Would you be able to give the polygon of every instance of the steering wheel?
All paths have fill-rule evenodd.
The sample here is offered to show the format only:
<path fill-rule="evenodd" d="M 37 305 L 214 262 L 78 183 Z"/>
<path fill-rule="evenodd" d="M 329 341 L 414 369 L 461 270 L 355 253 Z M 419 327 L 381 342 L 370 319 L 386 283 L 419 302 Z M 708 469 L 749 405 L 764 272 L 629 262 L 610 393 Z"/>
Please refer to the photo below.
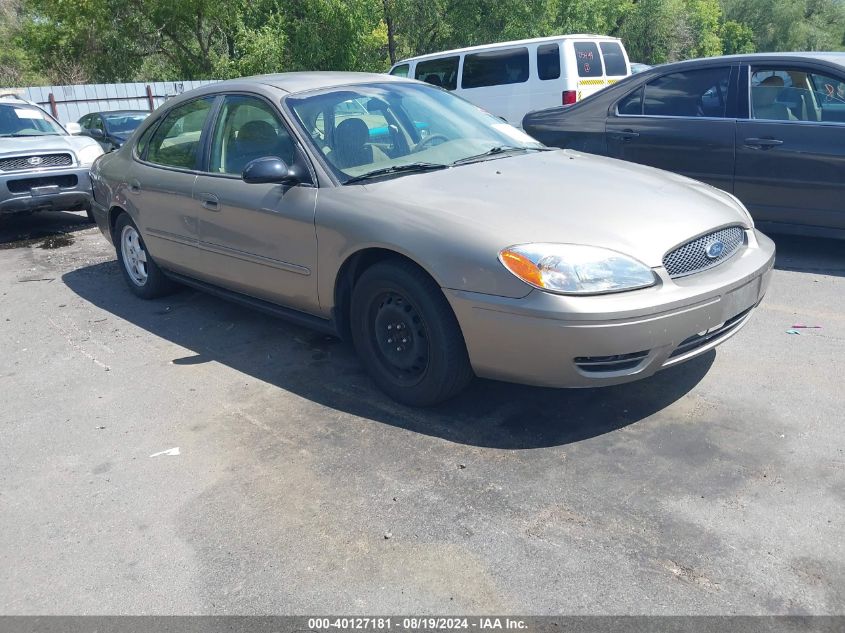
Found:
<path fill-rule="evenodd" d="M 428 145 L 436 146 L 446 142 L 450 142 L 450 139 L 444 135 L 439 133 L 434 133 L 421 140 L 415 147 L 414 152 L 418 152 L 427 149 Z M 434 143 L 435 140 L 439 140 L 440 142 Z"/>

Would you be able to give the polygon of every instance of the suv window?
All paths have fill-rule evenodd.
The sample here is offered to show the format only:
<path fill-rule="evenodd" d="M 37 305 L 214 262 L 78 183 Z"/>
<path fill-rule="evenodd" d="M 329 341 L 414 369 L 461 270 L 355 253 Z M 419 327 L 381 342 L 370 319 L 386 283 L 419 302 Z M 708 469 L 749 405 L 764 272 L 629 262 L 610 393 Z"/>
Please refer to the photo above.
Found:
<path fill-rule="evenodd" d="M 800 69 L 777 69 L 753 68 L 751 76 L 751 117 L 755 119 L 804 121 L 819 122 L 824 121 L 845 122 L 845 80 Z"/>
<path fill-rule="evenodd" d="M 579 77 L 601 77 L 603 74 L 602 64 L 597 45 L 593 42 L 577 42 L 573 44 L 577 63 L 578 73 Z"/>
<path fill-rule="evenodd" d="M 546 80 L 558 79 L 560 76 L 560 52 L 558 43 L 546 44 L 538 46 L 537 51 L 537 66 L 539 79 Z"/>
<path fill-rule="evenodd" d="M 418 62 L 415 71 L 415 79 L 424 81 L 433 85 L 442 87 L 453 91 L 457 85 L 457 77 L 458 73 L 459 57 L 455 56 Z"/>
<path fill-rule="evenodd" d="M 192 169 L 196 167 L 197 158 L 201 134 L 212 105 L 213 96 L 195 100 L 177 107 L 170 111 L 158 127 L 150 140 L 146 158 L 150 162 L 165 166 Z"/>
<path fill-rule="evenodd" d="M 643 114 L 653 116 L 708 117 L 725 117 L 727 110 L 727 98 L 730 75 L 730 66 L 674 73 L 657 78 L 645 86 L 643 101 Z"/>
<path fill-rule="evenodd" d="M 642 86 L 619 101 L 617 105 L 617 114 L 622 116 L 629 115 L 642 115 L 642 102 L 643 88 Z"/>
<path fill-rule="evenodd" d="M 599 44 L 602 55 L 607 76 L 624 76 L 628 74 L 628 69 L 622 49 L 619 43 L 615 42 L 602 42 Z"/>
<path fill-rule="evenodd" d="M 280 158 L 289 166 L 295 162 L 296 151 L 294 142 L 287 129 L 273 110 L 267 103 L 258 98 L 232 95 L 226 97 L 215 127 L 211 150 L 209 172 L 240 175 L 249 162 L 258 158 L 273 156 Z"/>
<path fill-rule="evenodd" d="M 400 77 L 408 77 L 409 71 L 409 64 L 404 64 L 397 66 L 390 71 L 390 75 Z"/>
<path fill-rule="evenodd" d="M 521 48 L 489 51 L 465 55 L 461 88 L 473 88 L 520 83 L 528 81 L 529 75 L 529 56 L 527 48 Z"/>

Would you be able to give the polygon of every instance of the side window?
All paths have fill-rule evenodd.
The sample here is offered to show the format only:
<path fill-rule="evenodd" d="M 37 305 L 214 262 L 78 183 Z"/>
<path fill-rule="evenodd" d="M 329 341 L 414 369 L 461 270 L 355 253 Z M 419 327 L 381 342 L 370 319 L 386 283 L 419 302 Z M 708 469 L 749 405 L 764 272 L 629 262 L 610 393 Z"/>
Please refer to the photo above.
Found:
<path fill-rule="evenodd" d="M 397 66 L 391 70 L 389 74 L 393 76 L 402 77 L 408 77 L 409 71 L 409 64 L 403 64 L 398 66 Z"/>
<path fill-rule="evenodd" d="M 606 75 L 609 76 L 626 76 L 628 73 L 628 69 L 622 49 L 619 43 L 615 42 L 601 42 L 599 45 L 602 53 Z"/>
<path fill-rule="evenodd" d="M 727 109 L 727 95 L 730 76 L 730 67 L 723 67 L 674 73 L 657 78 L 645 86 L 643 101 L 643 114 L 653 116 L 704 117 L 725 117 Z"/>
<path fill-rule="evenodd" d="M 136 145 L 135 151 L 136 157 L 143 158 L 149 144 L 149 141 L 156 126 L 153 124 L 145 130 L 139 139 Z"/>
<path fill-rule="evenodd" d="M 148 161 L 165 166 L 192 169 L 196 167 L 197 157 L 202 130 L 211 108 L 213 98 L 209 97 L 195 100 L 177 107 L 170 111 L 151 137 L 146 157 Z"/>
<path fill-rule="evenodd" d="M 603 73 L 602 63 L 599 54 L 597 45 L 593 42 L 577 42 L 573 43 L 578 71 L 579 77 L 601 77 Z"/>
<path fill-rule="evenodd" d="M 445 88 L 449 90 L 454 90 L 457 85 L 457 77 L 458 73 L 459 57 L 455 56 L 418 62 L 415 71 L 415 79 L 424 81 L 433 85 Z"/>
<path fill-rule="evenodd" d="M 640 115 L 643 113 L 642 104 L 643 88 L 641 87 L 637 89 L 637 90 L 623 98 L 617 105 L 617 114 L 621 116 L 630 115 Z"/>
<path fill-rule="evenodd" d="M 544 80 L 551 80 L 560 78 L 560 52 L 558 43 L 546 44 L 538 46 L 537 51 L 537 66 L 539 79 Z"/>
<path fill-rule="evenodd" d="M 845 80 L 815 73 L 811 71 L 799 69 L 779 69 L 753 68 L 751 75 L 751 115 L 753 119 L 788 121 L 802 121 L 819 122 L 824 121 L 845 122 Z"/>
<path fill-rule="evenodd" d="M 209 172 L 216 173 L 240 175 L 249 162 L 258 158 L 272 156 L 280 158 L 288 165 L 294 164 L 296 157 L 295 143 L 280 118 L 269 104 L 255 97 L 233 95 L 226 97 L 214 130 L 210 159 Z"/>
<path fill-rule="evenodd" d="M 845 79 L 813 73 L 809 76 L 814 92 L 816 111 L 816 120 L 845 123 Z"/>
<path fill-rule="evenodd" d="M 92 129 L 97 129 L 104 132 L 104 127 L 102 117 L 98 115 L 94 115 L 90 120 L 90 125 L 88 126 Z"/>
<path fill-rule="evenodd" d="M 78 122 L 80 126 L 84 129 L 88 129 L 91 116 L 92 115 L 84 115 Z"/>
<path fill-rule="evenodd" d="M 527 47 L 513 49 L 497 50 L 466 55 L 461 85 L 462 88 L 474 88 L 527 82 L 529 75 L 529 56 Z"/>

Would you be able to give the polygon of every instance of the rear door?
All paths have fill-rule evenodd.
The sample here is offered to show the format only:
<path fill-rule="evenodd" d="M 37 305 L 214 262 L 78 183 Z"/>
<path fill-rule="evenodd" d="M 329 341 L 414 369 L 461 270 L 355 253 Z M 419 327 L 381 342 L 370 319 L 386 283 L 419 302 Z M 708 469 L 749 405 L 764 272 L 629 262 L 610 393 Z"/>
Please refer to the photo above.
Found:
<path fill-rule="evenodd" d="M 729 192 L 733 191 L 735 129 L 737 125 L 735 87 L 739 70 L 730 66 L 719 66 L 671 73 L 654 78 L 626 95 L 611 109 L 606 126 L 608 156 L 672 171 L 707 183 Z"/>
<path fill-rule="evenodd" d="M 743 72 L 743 82 L 749 96 L 746 100 L 748 118 L 740 121 L 737 128 L 736 194 L 747 206 L 756 220 L 806 226 L 845 229 L 845 73 L 839 74 L 807 64 L 769 65 L 750 66 Z"/>
<path fill-rule="evenodd" d="M 256 95 L 232 94 L 225 96 L 209 140 L 209 162 L 195 182 L 192 207 L 199 216 L 199 235 L 205 278 L 213 283 L 253 296 L 307 311 L 317 309 L 316 268 L 316 237 L 314 221 L 317 188 L 307 181 L 293 186 L 278 184 L 246 184 L 241 177 L 244 167 L 252 160 L 269 156 L 281 158 L 288 165 L 300 164 L 302 174 L 310 174 L 310 169 L 293 137 L 278 111 L 270 102 Z"/>
<path fill-rule="evenodd" d="M 142 233 L 151 253 L 159 262 L 176 271 L 192 274 L 200 268 L 198 244 L 197 209 L 192 200 L 192 192 L 200 159 L 202 136 L 215 98 L 210 96 L 193 100 L 173 108 L 154 130 L 148 142 L 142 138 L 143 149 L 129 176 L 130 197 L 135 208 Z"/>

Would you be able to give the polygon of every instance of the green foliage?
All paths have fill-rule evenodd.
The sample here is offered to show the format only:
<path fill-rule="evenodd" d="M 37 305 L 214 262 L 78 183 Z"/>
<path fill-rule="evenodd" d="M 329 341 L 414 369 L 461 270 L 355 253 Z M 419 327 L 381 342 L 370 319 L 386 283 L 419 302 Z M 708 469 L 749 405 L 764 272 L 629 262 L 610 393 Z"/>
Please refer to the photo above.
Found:
<path fill-rule="evenodd" d="M 842 50 L 845 46 L 845 0 L 4 0 L 0 6 L 0 37 L 7 44 L 0 53 L 0 84 L 140 81 L 231 77 L 263 73 L 316 69 L 384 71 L 394 59 L 451 48 L 547 35 L 583 32 L 622 36 L 632 60 L 654 64 L 692 57 L 770 50 Z"/>

